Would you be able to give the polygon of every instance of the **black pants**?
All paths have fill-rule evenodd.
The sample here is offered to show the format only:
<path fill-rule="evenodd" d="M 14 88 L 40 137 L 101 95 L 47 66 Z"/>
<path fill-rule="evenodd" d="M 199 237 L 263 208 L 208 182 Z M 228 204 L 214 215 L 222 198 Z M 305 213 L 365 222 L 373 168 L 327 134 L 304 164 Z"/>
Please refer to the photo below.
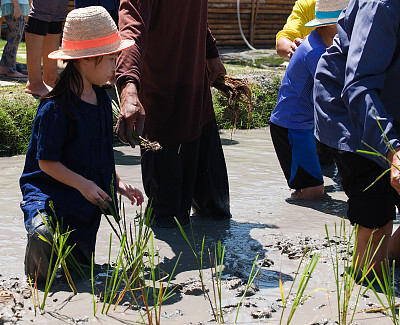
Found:
<path fill-rule="evenodd" d="M 182 225 L 188 223 L 191 206 L 195 214 L 218 219 L 230 218 L 229 190 L 226 166 L 220 139 L 215 119 L 204 126 L 200 138 L 187 144 L 179 145 L 163 146 L 163 150 L 142 152 L 142 176 L 145 191 L 153 210 L 154 225 L 167 228 L 177 226 L 173 218 L 176 217 Z"/>
<path fill-rule="evenodd" d="M 364 227 L 372 229 L 382 227 L 390 221 L 396 219 L 396 206 L 400 209 L 400 196 L 390 184 L 390 172 L 380 177 L 385 170 L 373 161 L 356 153 L 343 151 L 331 148 L 331 151 L 341 177 L 342 186 L 348 198 L 348 210 L 347 215 L 352 224 L 358 224 Z"/>

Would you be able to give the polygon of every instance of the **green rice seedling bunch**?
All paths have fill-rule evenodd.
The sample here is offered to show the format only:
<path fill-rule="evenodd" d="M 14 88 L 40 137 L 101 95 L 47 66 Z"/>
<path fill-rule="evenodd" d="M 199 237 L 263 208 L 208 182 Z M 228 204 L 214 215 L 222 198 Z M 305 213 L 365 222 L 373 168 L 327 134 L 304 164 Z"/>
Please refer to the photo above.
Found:
<path fill-rule="evenodd" d="M 235 324 L 236 324 L 239 312 L 242 302 L 247 294 L 248 291 L 255 279 L 259 274 L 261 267 L 261 265 L 256 271 L 256 265 L 258 260 L 259 254 L 257 254 L 253 262 L 252 266 L 244 292 L 239 301 L 236 312 L 235 320 Z"/>
<path fill-rule="evenodd" d="M 290 324 L 297 309 L 299 305 L 305 301 L 312 293 L 318 290 L 326 290 L 322 288 L 316 288 L 306 295 L 305 294 L 305 290 L 307 287 L 320 258 L 320 254 L 312 254 L 311 250 L 306 249 L 303 253 L 302 257 L 300 261 L 294 278 L 292 284 L 285 299 L 285 297 L 281 278 L 280 277 L 279 282 L 283 307 L 281 315 L 279 324 L 282 324 L 284 314 L 287 307 L 287 303 L 292 292 L 298 276 L 300 273 L 300 269 L 304 262 L 304 268 L 302 273 L 300 279 L 292 306 L 290 310 L 286 324 Z"/>
<path fill-rule="evenodd" d="M 340 325 L 344 325 L 348 323 L 348 319 L 352 322 L 356 311 L 356 307 L 348 318 L 350 302 L 354 293 L 355 295 L 355 306 L 357 306 L 359 299 L 363 294 L 362 286 L 367 276 L 371 274 L 374 266 L 372 262 L 382 242 L 383 237 L 374 251 L 372 248 L 372 234 L 369 240 L 366 250 L 362 256 L 356 256 L 358 225 L 354 226 L 351 232 L 347 232 L 345 222 L 342 218 L 340 225 L 339 230 L 335 222 L 335 236 L 336 240 L 331 239 L 326 224 L 325 226 L 334 275 L 336 286 L 336 291 L 338 314 L 338 320 Z M 341 259 L 342 246 L 345 246 L 345 256 L 351 256 L 351 259 L 345 258 L 342 266 L 340 261 Z M 354 240 L 354 247 L 351 253 L 351 244 Z M 363 266 L 360 267 L 361 261 L 364 261 Z"/>
<path fill-rule="evenodd" d="M 192 225 L 190 222 L 192 236 L 193 244 L 191 243 L 184 230 L 175 216 L 175 220 L 182 235 L 189 246 L 196 260 L 202 291 L 205 298 L 209 303 L 210 305 L 214 320 L 218 323 L 218 319 L 217 312 L 212 302 L 212 300 L 204 283 L 203 266 L 204 250 L 205 240 L 205 236 L 203 236 L 202 241 L 200 252 L 199 256 L 198 250 L 196 246 L 196 242 L 193 233 Z"/>
<path fill-rule="evenodd" d="M 112 179 L 110 187 L 112 200 L 111 204 L 107 202 L 108 206 L 108 212 L 101 208 L 101 210 L 107 221 L 121 244 L 124 243 L 123 247 L 121 246 L 124 253 L 125 264 L 127 268 L 133 276 L 132 277 L 136 280 L 139 275 L 139 271 L 143 266 L 143 257 L 149 242 L 151 234 L 151 230 L 149 226 L 151 222 L 151 215 L 152 211 L 151 206 L 147 209 L 147 213 L 143 215 L 142 211 L 136 213 L 136 217 L 133 221 L 133 225 L 127 222 L 126 217 L 125 208 L 121 200 L 121 195 L 119 198 L 119 204 L 115 201 L 113 179 Z M 112 218 L 107 214 L 110 213 Z M 123 242 L 123 237 L 125 238 Z"/>
<path fill-rule="evenodd" d="M 63 268 L 65 275 L 69 285 L 75 295 L 77 291 L 71 276 L 68 269 L 67 262 L 67 258 L 71 253 L 75 245 L 68 245 L 67 242 L 69 236 L 71 232 L 67 229 L 66 233 L 62 233 L 60 225 L 58 221 L 55 224 L 55 228 L 54 226 L 50 226 L 45 216 L 41 215 L 43 221 L 46 226 L 49 230 L 52 237 L 51 240 L 39 234 L 40 239 L 52 246 L 52 248 L 48 270 L 45 284 L 43 300 L 41 304 L 38 300 L 39 307 L 42 311 L 44 309 L 46 301 L 48 294 L 53 282 L 57 271 L 60 266 Z M 50 215 L 49 217 L 50 221 L 51 219 Z"/>
<path fill-rule="evenodd" d="M 139 280 L 142 301 L 145 307 L 148 324 L 154 324 L 159 325 L 161 321 L 161 308 L 164 302 L 175 295 L 175 290 L 177 287 L 170 289 L 170 285 L 181 256 L 181 252 L 179 255 L 171 273 L 169 274 L 160 268 L 160 261 L 158 252 L 154 250 L 154 246 L 153 235 L 151 235 L 150 246 L 148 249 L 148 262 L 145 268 L 141 268 L 142 276 Z M 146 275 L 146 270 L 149 270 L 147 276 Z M 152 297 L 152 302 L 150 302 L 150 297 Z M 142 320 L 145 320 L 142 315 Z M 140 308 L 138 308 L 139 312 Z"/>
<path fill-rule="evenodd" d="M 203 263 L 205 244 L 205 236 L 203 236 L 199 255 L 195 239 L 193 233 L 192 224 L 190 224 L 191 228 L 192 238 L 193 244 L 189 239 L 186 233 L 176 218 L 175 219 L 181 233 L 191 250 L 196 259 L 202 291 L 205 298 L 209 303 L 210 305 L 214 320 L 217 323 L 224 323 L 222 304 L 222 278 L 223 264 L 225 253 L 225 246 L 222 246 L 220 240 L 214 248 L 214 263 L 212 261 L 213 259 L 211 256 L 211 267 L 214 264 L 214 271 L 212 271 L 212 280 L 214 300 L 214 305 L 212 299 L 209 294 L 204 282 Z M 235 321 L 236 323 L 240 307 L 242 302 L 254 280 L 259 275 L 260 267 L 255 272 L 255 268 L 258 258 L 258 253 L 252 265 L 252 267 L 245 290 L 238 304 Z"/>
<path fill-rule="evenodd" d="M 386 305 L 383 301 L 381 297 L 378 293 L 376 289 L 373 285 L 373 281 L 370 281 L 367 279 L 369 283 L 369 287 L 373 292 L 380 303 L 382 308 L 391 319 L 394 325 L 400 325 L 400 311 L 398 310 L 399 304 L 396 304 L 396 295 L 395 290 L 396 286 L 395 281 L 395 261 L 393 261 L 391 268 L 388 260 L 381 261 L 382 275 L 382 280 L 379 276 L 374 269 L 372 270 L 374 274 L 376 282 L 384 295 L 386 299 Z"/>
<path fill-rule="evenodd" d="M 224 263 L 225 248 L 219 240 L 216 246 L 215 244 L 214 250 L 214 254 L 213 258 L 209 249 L 209 251 L 211 270 L 211 276 L 213 288 L 214 298 L 214 304 L 216 312 L 217 320 L 218 323 L 224 323 L 223 311 L 222 306 L 222 275 Z M 212 269 L 214 264 L 214 270 Z"/>
<path fill-rule="evenodd" d="M 118 290 L 122 282 L 123 278 L 120 274 L 120 272 L 123 267 L 123 257 L 125 245 L 126 237 L 124 233 L 121 238 L 120 247 L 116 259 L 114 266 L 111 271 L 110 280 L 108 281 L 110 269 L 111 247 L 112 236 L 110 235 L 109 257 L 108 262 L 107 268 L 105 288 L 103 304 L 101 312 L 107 314 L 118 293 Z"/>

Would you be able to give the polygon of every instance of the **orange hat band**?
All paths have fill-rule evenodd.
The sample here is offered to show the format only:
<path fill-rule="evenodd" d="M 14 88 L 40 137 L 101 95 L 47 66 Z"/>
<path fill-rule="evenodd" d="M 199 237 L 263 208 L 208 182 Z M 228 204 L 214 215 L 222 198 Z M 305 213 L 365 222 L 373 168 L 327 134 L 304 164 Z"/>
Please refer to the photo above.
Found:
<path fill-rule="evenodd" d="M 84 40 L 74 41 L 63 39 L 62 42 L 62 48 L 67 51 L 70 50 L 75 50 L 88 49 L 107 45 L 111 44 L 120 40 L 120 36 L 118 30 L 116 33 L 100 38 L 93 39 L 89 40 Z"/>

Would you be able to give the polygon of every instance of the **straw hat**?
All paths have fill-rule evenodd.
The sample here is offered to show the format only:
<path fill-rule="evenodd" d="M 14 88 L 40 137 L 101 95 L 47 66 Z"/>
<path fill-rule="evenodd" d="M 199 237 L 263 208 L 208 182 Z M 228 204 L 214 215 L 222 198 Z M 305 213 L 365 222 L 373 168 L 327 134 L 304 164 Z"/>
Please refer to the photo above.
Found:
<path fill-rule="evenodd" d="M 48 56 L 51 59 L 57 59 L 64 60 L 85 58 L 115 53 L 133 46 L 135 42 L 132 40 L 122 40 L 115 24 L 108 12 L 102 6 L 92 6 L 73 10 L 67 15 L 64 27 L 61 50 L 51 52 Z"/>
<path fill-rule="evenodd" d="M 347 7 L 349 0 L 316 0 L 315 10 L 315 14 L 316 18 L 305 24 L 306 27 L 315 27 L 333 24 L 336 24 L 339 16 L 343 9 Z"/>

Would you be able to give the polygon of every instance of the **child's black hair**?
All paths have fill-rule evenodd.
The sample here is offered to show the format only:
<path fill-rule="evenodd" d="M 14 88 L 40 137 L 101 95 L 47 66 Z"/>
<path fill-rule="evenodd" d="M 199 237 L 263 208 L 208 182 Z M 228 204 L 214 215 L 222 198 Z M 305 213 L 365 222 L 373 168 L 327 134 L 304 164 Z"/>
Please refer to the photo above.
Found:
<path fill-rule="evenodd" d="M 41 98 L 42 99 L 53 98 L 57 97 L 61 99 L 61 108 L 66 116 L 72 118 L 73 116 L 68 107 L 79 107 L 79 102 L 84 88 L 82 77 L 80 73 L 76 67 L 76 63 L 78 59 L 72 59 L 63 62 L 67 62 L 66 66 L 59 76 L 55 83 L 54 88 L 46 95 Z M 86 58 L 90 60 L 94 59 L 96 65 L 99 64 L 103 57 L 101 56 L 90 58 Z"/>
<path fill-rule="evenodd" d="M 43 96 L 41 99 L 60 97 L 61 101 L 61 108 L 66 116 L 73 117 L 68 107 L 77 107 L 78 104 L 83 91 L 83 81 L 81 76 L 75 65 L 76 60 L 68 60 L 66 66 L 59 76 L 55 83 L 54 87 L 48 94 Z"/>

